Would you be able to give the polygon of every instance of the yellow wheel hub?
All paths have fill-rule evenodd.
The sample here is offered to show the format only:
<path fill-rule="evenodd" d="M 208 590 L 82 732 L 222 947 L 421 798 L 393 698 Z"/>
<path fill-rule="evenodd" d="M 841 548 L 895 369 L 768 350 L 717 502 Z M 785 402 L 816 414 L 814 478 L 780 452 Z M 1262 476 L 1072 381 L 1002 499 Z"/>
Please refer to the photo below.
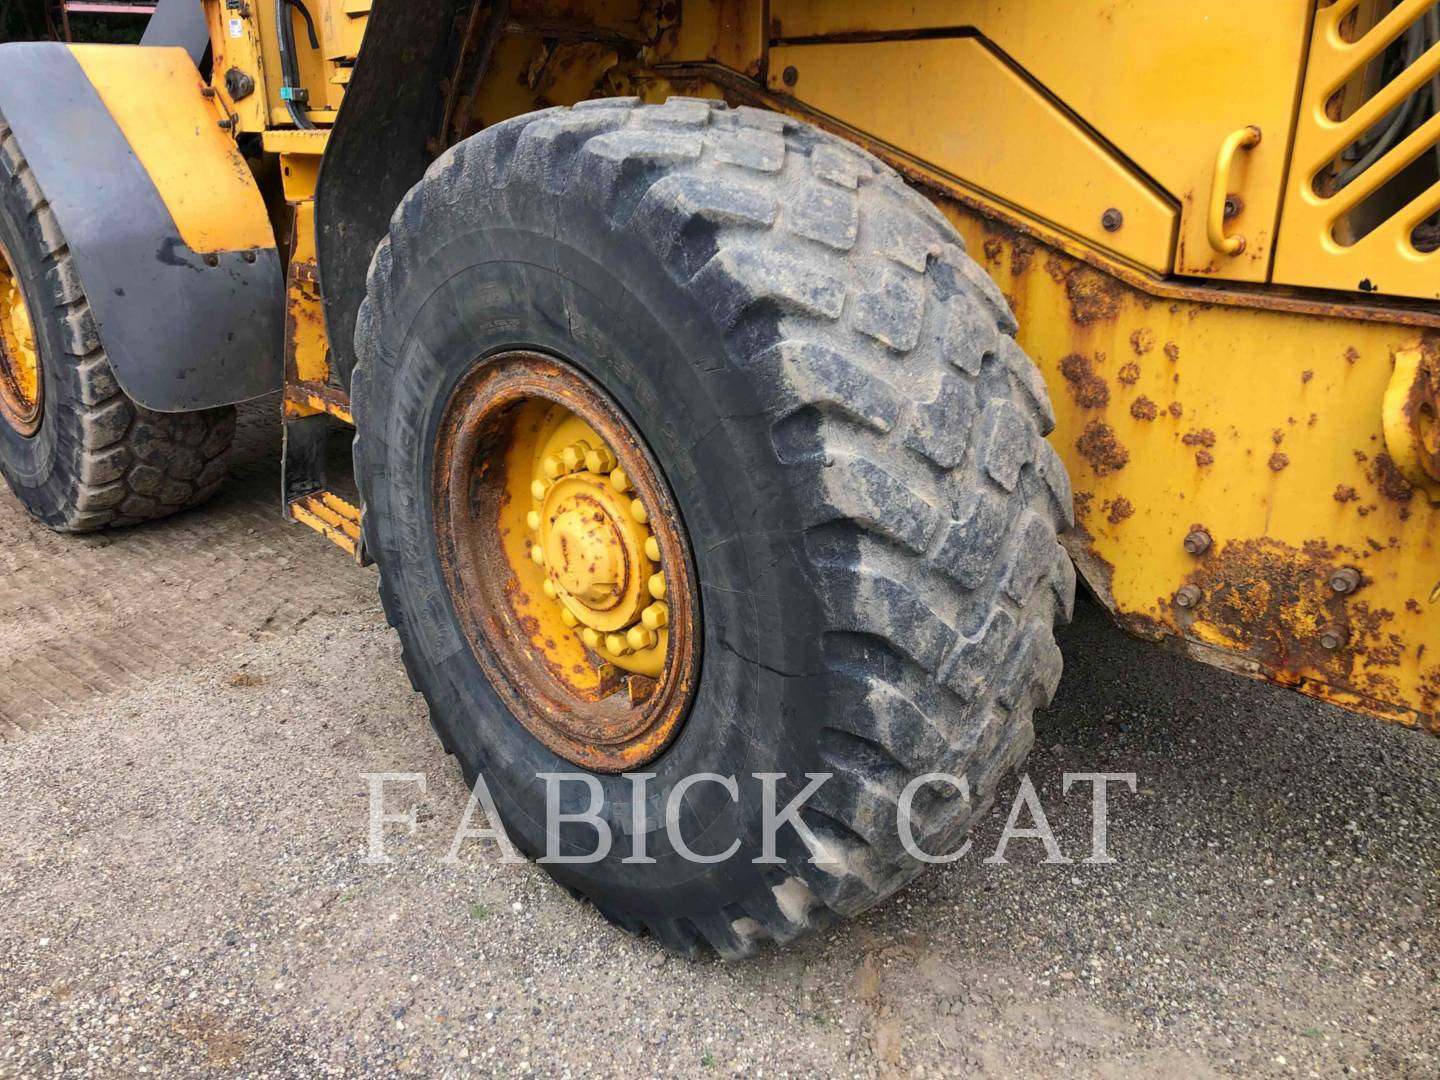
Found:
<path fill-rule="evenodd" d="M 660 567 L 658 542 L 648 526 L 649 514 L 613 451 L 589 425 L 562 405 L 552 406 L 547 425 L 554 429 L 537 450 L 529 489 L 533 508 L 527 513 L 526 524 L 532 538 L 530 557 L 545 573 L 544 596 L 558 605 L 558 615 L 566 628 L 576 631 L 587 647 L 624 670 L 655 678 L 663 668 L 668 640 L 664 577 Z"/>
<path fill-rule="evenodd" d="M 454 608 L 464 624 L 476 658 L 519 721 L 539 740 L 571 762 L 599 771 L 625 771 L 653 759 L 676 734 L 697 683 L 699 663 L 698 605 L 689 547 L 672 497 L 633 427 L 609 398 L 577 370 L 551 357 L 517 351 L 483 361 L 456 387 L 442 421 L 434 475 L 435 528 Z"/>
<path fill-rule="evenodd" d="M 14 429 L 26 436 L 33 435 L 40 425 L 43 388 L 38 347 L 33 323 L 8 252 L 0 245 L 0 416 Z"/>

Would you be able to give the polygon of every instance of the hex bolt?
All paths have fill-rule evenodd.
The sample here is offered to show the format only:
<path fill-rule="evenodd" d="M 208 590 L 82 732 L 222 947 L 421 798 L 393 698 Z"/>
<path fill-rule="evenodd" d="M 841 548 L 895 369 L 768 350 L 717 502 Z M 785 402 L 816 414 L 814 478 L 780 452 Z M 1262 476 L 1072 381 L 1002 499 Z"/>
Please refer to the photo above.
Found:
<path fill-rule="evenodd" d="M 1355 591 L 1361 583 L 1361 573 L 1354 567 L 1344 567 L 1336 570 L 1330 575 L 1328 582 L 1330 589 L 1337 594 L 1346 595 Z"/>
<path fill-rule="evenodd" d="M 1202 598 L 1201 590 L 1192 583 L 1181 587 L 1174 596 L 1174 601 L 1177 606 L 1183 609 L 1190 609 L 1196 607 L 1200 602 Z"/>
<path fill-rule="evenodd" d="M 1212 546 L 1212 540 L 1209 534 L 1202 529 L 1196 529 L 1187 534 L 1183 542 L 1184 549 L 1187 553 L 1197 556 L 1204 554 Z"/>
<path fill-rule="evenodd" d="M 1319 640 L 1322 647 L 1329 651 L 1335 651 L 1347 644 L 1349 637 L 1348 629 L 1342 626 L 1332 625 L 1321 629 Z"/>
<path fill-rule="evenodd" d="M 786 86 L 792 87 L 795 86 L 798 80 L 798 71 L 796 67 L 792 65 L 785 68 L 782 73 L 782 80 Z"/>
<path fill-rule="evenodd" d="M 1100 221 L 1104 229 L 1108 232 L 1117 232 L 1122 228 L 1124 221 L 1123 213 L 1117 208 L 1112 207 L 1105 210 Z"/>

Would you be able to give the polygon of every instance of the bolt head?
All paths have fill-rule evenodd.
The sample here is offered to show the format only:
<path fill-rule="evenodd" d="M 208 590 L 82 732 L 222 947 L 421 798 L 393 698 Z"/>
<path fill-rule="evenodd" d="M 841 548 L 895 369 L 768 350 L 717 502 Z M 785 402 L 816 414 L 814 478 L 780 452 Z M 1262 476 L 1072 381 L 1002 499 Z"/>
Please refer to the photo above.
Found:
<path fill-rule="evenodd" d="M 1329 651 L 1334 651 L 1343 647 L 1348 641 L 1348 630 L 1341 626 L 1328 626 L 1321 631 L 1319 639 L 1321 647 Z"/>
<path fill-rule="evenodd" d="M 1354 567 L 1344 567 L 1336 570 L 1330 575 L 1328 582 L 1330 589 L 1337 594 L 1346 595 L 1355 591 L 1361 583 L 1361 573 Z"/>
<path fill-rule="evenodd" d="M 782 80 L 786 86 L 793 87 L 798 81 L 798 71 L 796 67 L 792 65 L 785 68 L 782 73 Z"/>
<path fill-rule="evenodd" d="M 1188 609 L 1196 607 L 1202 598 L 1202 594 L 1199 588 L 1193 585 L 1185 585 L 1176 592 L 1174 601 L 1177 606 L 1184 609 Z"/>
<path fill-rule="evenodd" d="M 1193 530 L 1185 537 L 1183 544 L 1185 551 L 1192 555 L 1202 555 L 1211 547 L 1212 540 L 1208 533 L 1203 530 Z"/>
<path fill-rule="evenodd" d="M 1112 207 L 1103 212 L 1101 222 L 1103 228 L 1108 232 L 1117 232 L 1122 228 L 1124 221 L 1123 213 L 1117 208 Z"/>

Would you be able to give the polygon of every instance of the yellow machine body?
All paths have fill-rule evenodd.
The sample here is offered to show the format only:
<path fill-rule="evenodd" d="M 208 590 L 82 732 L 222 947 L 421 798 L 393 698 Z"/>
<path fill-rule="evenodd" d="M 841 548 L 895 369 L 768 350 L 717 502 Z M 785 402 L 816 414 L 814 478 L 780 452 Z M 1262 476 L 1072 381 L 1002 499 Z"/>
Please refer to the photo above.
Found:
<path fill-rule="evenodd" d="M 1197 5 L 1186 0 L 878 0 L 861 6 L 824 0 L 685 0 L 681 3 L 514 0 L 500 11 L 481 3 L 459 18 L 461 63 L 482 55 L 484 67 L 436 91 L 462 112 L 448 128 L 452 138 L 533 109 L 625 93 L 656 101 L 678 92 L 782 110 L 841 133 L 895 166 L 946 213 L 1015 308 L 1021 343 L 1046 374 L 1058 421 L 1051 440 L 1071 471 L 1078 525 L 1067 544 L 1085 580 L 1125 628 L 1203 659 L 1405 724 L 1440 730 L 1440 273 L 1440 252 L 1427 238 L 1440 205 L 1436 115 L 1360 171 L 1347 147 L 1440 79 L 1440 29 L 1426 46 L 1435 0 L 1295 0 Z M 239 131 L 259 133 L 280 160 L 293 221 L 287 409 L 349 417 L 332 383 L 318 310 L 311 201 L 329 121 L 345 96 L 372 4 L 355 0 L 314 4 L 321 49 L 299 48 L 318 132 L 293 132 L 275 83 L 274 30 L 266 4 L 246 19 L 209 0 L 217 88 Z M 222 74 L 238 64 L 256 79 L 256 93 L 241 102 L 226 97 Z M 1409 66 L 1391 78 L 1379 62 L 1403 43 Z"/>

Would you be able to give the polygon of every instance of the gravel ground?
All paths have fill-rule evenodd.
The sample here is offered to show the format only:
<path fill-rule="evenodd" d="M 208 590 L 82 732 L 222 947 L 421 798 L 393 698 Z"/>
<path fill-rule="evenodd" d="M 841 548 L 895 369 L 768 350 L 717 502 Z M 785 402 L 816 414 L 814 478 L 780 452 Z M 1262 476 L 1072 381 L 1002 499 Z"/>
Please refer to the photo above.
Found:
<path fill-rule="evenodd" d="M 610 927 L 531 866 L 500 865 L 474 844 L 458 866 L 441 863 L 467 795 L 409 686 L 373 595 L 373 579 L 313 534 L 274 517 L 278 448 L 269 412 L 250 411 L 236 482 L 213 507 L 152 529 L 95 539 L 54 538 L 25 522 L 9 493 L 0 493 L 0 928 L 0 1075 L 533 1075 L 1432 1076 L 1439 1074 L 1440 743 L 1201 667 L 1122 637 L 1087 603 L 1063 635 L 1068 670 L 1027 766 L 1070 864 L 1045 866 L 1040 842 L 1013 840 L 1005 866 L 987 865 L 1016 786 L 1010 784 L 964 860 L 937 869 L 870 915 L 749 963 L 683 962 Z M 391 864 L 364 862 L 368 772 L 423 772 L 425 794 L 394 789 L 395 808 L 419 804 L 417 834 L 390 833 Z M 1089 786 L 1061 794 L 1065 771 L 1135 772 L 1139 791 L 1111 797 L 1108 866 L 1089 865 Z"/>

